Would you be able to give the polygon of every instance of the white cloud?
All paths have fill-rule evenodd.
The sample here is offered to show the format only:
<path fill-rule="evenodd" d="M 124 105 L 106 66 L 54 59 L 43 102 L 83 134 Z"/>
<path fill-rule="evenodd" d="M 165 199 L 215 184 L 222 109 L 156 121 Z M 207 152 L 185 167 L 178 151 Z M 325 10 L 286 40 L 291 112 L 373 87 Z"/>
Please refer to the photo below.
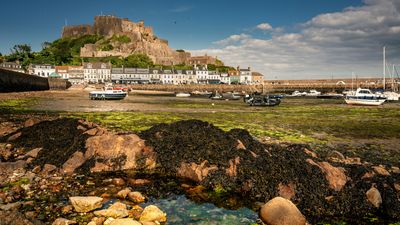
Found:
<path fill-rule="evenodd" d="M 213 43 L 219 46 L 215 48 L 192 51 L 194 55 L 203 54 L 215 55 L 229 65 L 245 67 L 249 66 L 261 72 L 268 77 L 287 79 L 318 78 L 335 76 L 339 77 L 350 76 L 353 71 L 357 74 L 363 76 L 381 75 L 382 54 L 381 50 L 384 45 L 388 45 L 388 59 L 393 63 L 400 63 L 400 0 L 365 0 L 363 6 L 347 8 L 340 12 L 330 13 L 318 15 L 302 24 L 299 31 L 295 33 L 287 33 L 281 27 L 279 32 L 273 32 L 271 37 L 263 39 L 253 37 L 245 33 L 232 35 L 225 39 Z M 256 27 L 266 30 L 270 27 L 264 23 Z"/>
<path fill-rule="evenodd" d="M 257 28 L 264 31 L 271 30 L 273 29 L 271 25 L 268 23 L 262 23 L 258 25 L 257 24 Z"/>
<path fill-rule="evenodd" d="M 225 39 L 214 42 L 214 44 L 225 46 L 226 45 L 235 44 L 239 42 L 247 39 L 251 37 L 250 36 L 246 34 L 240 34 L 238 35 L 232 35 Z"/>

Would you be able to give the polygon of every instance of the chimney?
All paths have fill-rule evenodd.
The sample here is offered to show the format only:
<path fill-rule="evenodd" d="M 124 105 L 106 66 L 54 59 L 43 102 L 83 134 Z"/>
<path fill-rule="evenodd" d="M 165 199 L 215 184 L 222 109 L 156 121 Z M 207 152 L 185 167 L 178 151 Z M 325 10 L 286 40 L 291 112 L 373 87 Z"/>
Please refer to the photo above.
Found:
<path fill-rule="evenodd" d="M 238 67 L 237 65 L 237 71 L 241 70 L 240 69 L 239 65 Z"/>
<path fill-rule="evenodd" d="M 250 67 L 248 67 L 249 72 L 250 71 Z"/>

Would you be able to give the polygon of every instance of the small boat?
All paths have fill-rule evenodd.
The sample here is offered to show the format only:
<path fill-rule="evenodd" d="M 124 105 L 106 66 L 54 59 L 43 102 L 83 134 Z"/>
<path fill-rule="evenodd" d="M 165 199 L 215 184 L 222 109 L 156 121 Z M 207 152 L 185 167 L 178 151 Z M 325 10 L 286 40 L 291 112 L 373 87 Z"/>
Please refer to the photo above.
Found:
<path fill-rule="evenodd" d="M 281 102 L 281 97 L 280 97 L 276 95 L 263 95 L 257 92 L 252 94 L 244 96 L 244 102 L 251 106 L 276 106 L 280 104 Z"/>
<path fill-rule="evenodd" d="M 400 94 L 395 92 L 387 91 L 388 92 L 383 92 L 383 96 L 387 98 L 387 101 L 399 101 Z"/>
<path fill-rule="evenodd" d="M 189 97 L 192 95 L 190 93 L 186 93 L 180 92 L 176 94 L 176 97 Z"/>
<path fill-rule="evenodd" d="M 294 91 L 290 96 L 294 97 L 305 96 L 308 94 L 305 92 Z"/>
<path fill-rule="evenodd" d="M 321 92 L 320 92 L 316 90 L 310 90 L 310 92 L 305 94 L 307 95 L 305 96 L 316 96 L 321 95 Z"/>
<path fill-rule="evenodd" d="M 368 89 L 366 89 L 358 88 L 355 94 L 350 94 L 345 96 L 345 102 L 350 105 L 358 105 L 377 106 L 381 105 L 386 101 L 386 97 L 384 97 L 380 95 L 374 94 Z"/>
<path fill-rule="evenodd" d="M 108 88 L 104 88 L 104 90 L 100 91 L 91 91 L 89 94 L 90 99 L 95 100 L 119 100 L 123 99 L 127 96 L 127 92 L 125 92 L 121 90 L 113 90 L 113 88 L 111 87 L 106 87 Z"/>
<path fill-rule="evenodd" d="M 327 94 L 323 94 L 317 95 L 317 98 L 326 99 L 336 99 L 343 98 L 344 95 L 343 94 L 335 93 L 325 93 Z"/>

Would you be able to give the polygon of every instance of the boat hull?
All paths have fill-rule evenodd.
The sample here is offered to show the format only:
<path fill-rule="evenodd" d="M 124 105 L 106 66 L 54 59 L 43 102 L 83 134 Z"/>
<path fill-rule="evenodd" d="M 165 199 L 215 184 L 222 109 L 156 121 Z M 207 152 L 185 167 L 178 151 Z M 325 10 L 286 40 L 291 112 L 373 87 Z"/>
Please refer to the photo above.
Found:
<path fill-rule="evenodd" d="M 116 93 L 118 94 L 110 93 L 90 93 L 89 95 L 90 99 L 95 100 L 120 100 L 125 98 L 127 94 L 125 93 Z"/>
<path fill-rule="evenodd" d="M 385 101 L 385 99 L 357 99 L 353 98 L 353 99 L 346 98 L 345 101 L 347 104 L 352 105 L 356 105 L 373 106 L 377 106 L 382 105 Z"/>

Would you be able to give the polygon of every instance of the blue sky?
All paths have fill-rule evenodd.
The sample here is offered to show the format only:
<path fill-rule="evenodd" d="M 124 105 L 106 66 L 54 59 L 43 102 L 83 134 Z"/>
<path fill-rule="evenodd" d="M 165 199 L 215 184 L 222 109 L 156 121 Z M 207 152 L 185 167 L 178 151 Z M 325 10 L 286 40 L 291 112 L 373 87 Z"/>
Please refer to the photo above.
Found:
<path fill-rule="evenodd" d="M 398 0 L 283 0 L 279 1 L 259 0 L 238 1 L 226 0 L 205 0 L 201 1 L 187 0 L 170 1 L 162 0 L 155 1 L 143 0 L 71 0 L 67 1 L 51 0 L 23 0 L 19 1 L 5 1 L 1 3 L 0 24 L 0 52 L 4 54 L 15 44 L 28 43 L 36 50 L 40 50 L 41 43 L 60 38 L 62 27 L 67 19 L 68 25 L 85 24 L 92 24 L 94 16 L 101 14 L 110 14 L 136 21 L 144 19 L 146 25 L 152 26 L 157 36 L 169 40 L 171 48 L 191 50 L 195 54 L 206 54 L 215 55 L 232 65 L 250 66 L 269 76 L 284 78 L 298 78 L 294 74 L 303 74 L 300 76 L 327 76 L 334 73 L 343 76 L 352 72 L 363 74 L 368 72 L 379 73 L 380 47 L 386 43 L 393 48 L 390 52 L 396 60 L 399 43 L 400 28 L 396 24 L 400 20 L 399 12 L 395 10 L 399 5 Z M 388 28 L 380 33 L 376 33 L 376 26 Z M 377 20 L 380 24 L 366 22 Z M 348 57 L 341 58 L 341 54 Z M 353 62 L 359 66 L 352 66 Z M 370 68 L 363 68 L 368 64 Z M 361 58 L 356 61 L 354 57 Z M 312 58 L 313 53 L 316 57 Z"/>

